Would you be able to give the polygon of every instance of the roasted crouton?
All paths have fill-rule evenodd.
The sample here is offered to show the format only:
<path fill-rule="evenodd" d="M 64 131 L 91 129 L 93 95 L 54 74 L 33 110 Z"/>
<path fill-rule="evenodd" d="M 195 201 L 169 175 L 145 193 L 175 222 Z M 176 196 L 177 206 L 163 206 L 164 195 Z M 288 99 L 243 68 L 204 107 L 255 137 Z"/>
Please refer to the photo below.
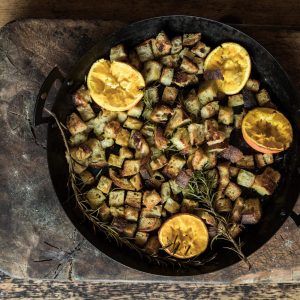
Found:
<path fill-rule="evenodd" d="M 161 202 L 164 203 L 168 200 L 167 199 L 171 197 L 171 190 L 170 183 L 168 182 L 164 182 L 163 184 L 162 182 L 161 189 L 161 193 L 160 191 L 161 198 Z"/>
<path fill-rule="evenodd" d="M 164 177 L 159 171 L 155 171 L 150 178 L 149 181 L 155 188 L 159 188 L 164 181 L 165 183 L 165 179 Z"/>
<path fill-rule="evenodd" d="M 189 137 L 191 145 L 198 145 L 196 146 L 203 144 L 205 140 L 205 136 L 204 125 L 202 124 L 193 123 L 188 125 L 188 129 Z"/>
<path fill-rule="evenodd" d="M 215 208 L 217 212 L 222 213 L 227 213 L 231 212 L 232 208 L 232 201 L 230 199 L 223 197 L 219 197 L 221 198 L 216 199 L 214 203 L 214 208 Z"/>
<path fill-rule="evenodd" d="M 217 130 L 218 132 L 219 126 L 218 122 L 214 119 L 204 120 L 204 132 L 206 140 L 211 140 L 213 135 L 214 135 Z"/>
<path fill-rule="evenodd" d="M 195 74 L 198 72 L 198 68 L 197 65 L 192 62 L 189 58 L 185 57 L 184 56 L 181 62 L 180 69 L 181 69 L 185 72 L 191 74 Z"/>
<path fill-rule="evenodd" d="M 183 36 L 183 40 L 182 42 L 183 46 L 192 46 L 196 44 L 196 43 L 200 41 L 201 37 L 201 33 L 191 33 L 187 34 L 184 34 Z"/>
<path fill-rule="evenodd" d="M 110 208 L 107 206 L 105 202 L 104 202 L 99 206 L 98 211 L 98 213 L 101 220 L 105 222 L 109 221 L 111 218 Z"/>
<path fill-rule="evenodd" d="M 177 183 L 180 188 L 185 188 L 188 184 L 192 176 L 192 171 L 190 170 L 181 170 L 177 177 L 175 178 L 175 182 Z"/>
<path fill-rule="evenodd" d="M 147 61 L 144 65 L 143 75 L 145 80 L 146 85 L 148 85 L 148 84 L 159 80 L 161 75 L 162 67 L 162 66 L 159 62 L 151 60 L 149 61 Z"/>
<path fill-rule="evenodd" d="M 103 175 L 100 178 L 99 182 L 98 183 L 97 188 L 102 192 L 106 194 L 108 194 L 111 188 L 112 184 L 112 180 L 107 177 Z"/>
<path fill-rule="evenodd" d="M 72 113 L 68 118 L 66 125 L 69 131 L 73 136 L 79 133 L 85 132 L 84 131 L 88 128 L 87 126 L 76 113 Z"/>
<path fill-rule="evenodd" d="M 273 155 L 271 154 L 255 154 L 255 159 L 257 167 L 261 168 L 269 164 L 272 164 L 274 162 Z"/>
<path fill-rule="evenodd" d="M 210 146 L 222 143 L 225 139 L 226 137 L 224 132 L 220 131 L 211 131 L 209 136 L 207 136 L 207 145 Z"/>
<path fill-rule="evenodd" d="M 162 150 L 166 149 L 168 146 L 169 141 L 164 135 L 163 130 L 159 127 L 157 126 L 154 131 L 154 142 L 157 149 Z"/>
<path fill-rule="evenodd" d="M 172 155 L 168 163 L 164 168 L 163 170 L 163 174 L 170 178 L 175 178 L 179 173 L 185 164 L 186 162 L 183 158 L 177 155 Z"/>
<path fill-rule="evenodd" d="M 188 98 L 184 100 L 184 105 L 187 111 L 192 114 L 196 116 L 199 114 L 201 108 L 200 103 L 196 94 L 195 90 L 193 88 L 188 95 L 187 97 Z"/>
<path fill-rule="evenodd" d="M 160 83 L 166 86 L 170 86 L 172 82 L 174 74 L 174 69 L 172 68 L 164 67 L 161 74 L 160 79 Z"/>
<path fill-rule="evenodd" d="M 128 110 L 127 115 L 131 117 L 138 118 L 141 116 L 144 106 L 144 105 L 143 101 L 139 101 L 141 102 L 138 102 L 135 106 Z"/>
<path fill-rule="evenodd" d="M 120 168 L 122 167 L 124 160 L 125 159 L 121 157 L 114 154 L 110 154 L 108 161 L 108 163 L 110 166 L 114 166 Z"/>
<path fill-rule="evenodd" d="M 243 96 L 242 94 L 235 94 L 237 95 L 232 95 L 228 97 L 228 106 L 231 107 L 235 107 L 244 105 L 244 101 Z"/>
<path fill-rule="evenodd" d="M 240 170 L 239 168 L 232 166 L 231 167 L 230 165 L 229 170 L 230 177 L 236 177 L 238 174 Z"/>
<path fill-rule="evenodd" d="M 183 213 L 193 213 L 195 209 L 199 207 L 199 203 L 197 201 L 185 198 L 184 198 L 181 204 L 181 209 L 179 210 Z"/>
<path fill-rule="evenodd" d="M 123 128 L 121 128 L 121 129 L 118 133 L 115 140 L 116 144 L 124 147 L 128 147 L 129 143 L 130 136 L 130 132 L 127 130 Z"/>
<path fill-rule="evenodd" d="M 172 44 L 171 50 L 171 54 L 175 54 L 180 52 L 181 51 L 183 46 L 182 43 L 182 38 L 181 36 L 178 36 L 174 37 L 171 41 L 171 46 Z"/>
<path fill-rule="evenodd" d="M 267 104 L 267 103 L 271 101 L 271 99 L 269 95 L 269 94 L 266 89 L 264 89 L 260 90 L 256 95 L 256 98 L 258 102 L 259 106 L 263 106 Z"/>
<path fill-rule="evenodd" d="M 121 171 L 121 175 L 125 177 L 128 176 L 132 176 L 138 173 L 139 173 L 141 165 L 141 161 L 139 160 L 125 160 L 122 172 Z"/>
<path fill-rule="evenodd" d="M 193 60 L 193 62 L 197 65 L 198 69 L 197 75 L 198 74 L 203 74 L 204 72 L 204 59 L 199 57 L 194 57 Z"/>
<path fill-rule="evenodd" d="M 71 148 L 70 151 L 71 158 L 77 162 L 83 165 L 86 165 L 87 160 L 92 154 L 92 150 L 85 144 L 83 144 L 76 147 Z"/>
<path fill-rule="evenodd" d="M 138 221 L 139 213 L 139 209 L 129 206 L 125 206 L 124 215 L 125 219 L 129 221 L 137 222 Z"/>
<path fill-rule="evenodd" d="M 164 205 L 164 209 L 170 213 L 172 214 L 177 213 L 180 209 L 180 204 L 175 201 L 171 198 L 168 198 Z"/>
<path fill-rule="evenodd" d="M 209 162 L 208 157 L 201 148 L 198 148 L 193 154 L 192 153 L 188 159 L 188 165 L 191 164 L 192 169 L 195 170 L 202 170 L 208 163 Z"/>
<path fill-rule="evenodd" d="M 198 77 L 194 74 L 190 74 L 179 70 L 175 72 L 173 79 L 173 83 L 178 86 L 181 87 L 185 87 L 189 85 L 194 85 L 198 83 Z"/>
<path fill-rule="evenodd" d="M 219 123 L 221 123 L 227 125 L 231 125 L 229 124 L 233 123 L 234 116 L 233 109 L 230 107 L 226 107 L 220 106 L 219 110 L 218 119 Z"/>
<path fill-rule="evenodd" d="M 107 138 L 111 138 L 115 139 L 117 135 L 121 129 L 121 126 L 119 122 L 114 120 L 109 122 L 104 126 L 104 137 Z"/>
<path fill-rule="evenodd" d="M 176 132 L 173 135 L 171 139 L 170 139 L 174 146 L 183 153 L 187 153 L 191 148 L 191 147 L 188 130 L 187 129 L 182 127 L 183 128 L 177 128 Z"/>
<path fill-rule="evenodd" d="M 217 95 L 217 87 L 213 81 L 207 81 L 200 85 L 197 95 L 200 102 L 202 106 L 203 106 L 210 102 L 214 100 L 214 99 Z"/>
<path fill-rule="evenodd" d="M 261 218 L 262 214 L 262 208 L 260 200 L 257 198 L 253 198 L 255 199 L 248 199 L 244 201 L 244 206 L 242 211 L 241 222 L 243 224 L 255 224 L 259 222 Z"/>
<path fill-rule="evenodd" d="M 203 74 L 203 78 L 207 81 L 214 80 L 224 80 L 224 77 L 220 68 L 216 68 L 216 69 L 205 70 Z"/>
<path fill-rule="evenodd" d="M 89 203 L 92 209 L 97 209 L 105 200 L 105 196 L 100 190 L 96 188 L 92 188 L 87 192 L 85 196 Z"/>
<path fill-rule="evenodd" d="M 192 49 L 191 51 L 195 54 L 201 58 L 202 58 L 206 57 L 208 53 L 209 53 L 211 48 L 202 42 L 199 41 Z"/>
<path fill-rule="evenodd" d="M 167 121 L 173 112 L 173 111 L 170 107 L 163 105 L 156 105 L 151 113 L 150 118 L 152 122 L 159 123 L 163 123 Z"/>
<path fill-rule="evenodd" d="M 240 197 L 235 201 L 231 214 L 231 220 L 234 222 L 240 222 L 241 217 L 243 209 L 244 209 L 244 199 Z"/>
<path fill-rule="evenodd" d="M 260 84 L 258 80 L 252 79 L 248 79 L 248 81 L 247 81 L 245 86 L 246 88 L 247 89 L 252 91 L 253 92 L 257 93 L 259 90 Z"/>
<path fill-rule="evenodd" d="M 242 192 L 240 187 L 234 183 L 230 181 L 226 188 L 224 192 L 225 196 L 227 196 L 230 200 L 234 201 L 235 200 L 240 196 Z"/>
<path fill-rule="evenodd" d="M 150 39 L 143 42 L 136 47 L 136 51 L 138 55 L 141 62 L 144 62 L 155 59 L 154 58 L 154 55 L 152 49 L 152 40 Z"/>
<path fill-rule="evenodd" d="M 136 118 L 130 117 L 128 117 L 124 123 L 123 126 L 126 128 L 133 130 L 140 130 L 142 128 L 143 124 L 144 123 Z"/>
<path fill-rule="evenodd" d="M 253 169 L 255 167 L 253 155 L 244 155 L 243 158 L 236 162 L 237 166 L 248 169 Z"/>
<path fill-rule="evenodd" d="M 142 232 L 138 231 L 137 233 L 136 231 L 135 239 L 134 243 L 140 247 L 143 247 L 146 243 L 148 239 L 149 235 L 148 233 L 144 232 Z"/>
<path fill-rule="evenodd" d="M 115 46 L 110 49 L 110 61 L 120 61 L 122 62 L 127 61 L 127 53 L 125 51 L 124 45 L 122 44 L 120 44 Z"/>
<path fill-rule="evenodd" d="M 141 208 L 142 193 L 140 192 L 136 192 L 128 191 L 126 196 L 125 203 L 133 207 L 137 208 Z"/>
<path fill-rule="evenodd" d="M 111 206 L 113 207 L 108 208 L 110 209 L 110 214 L 114 217 L 119 217 L 124 218 L 125 214 L 125 208 L 123 206 L 117 207 Z"/>
<path fill-rule="evenodd" d="M 246 113 L 244 109 L 240 114 L 235 114 L 234 117 L 234 124 L 235 128 L 239 129 L 241 128 L 243 119 Z"/>
<path fill-rule="evenodd" d="M 161 246 L 159 240 L 157 236 L 151 236 L 148 240 L 146 244 L 144 249 L 146 253 L 148 253 L 150 255 L 156 255 L 159 250 Z"/>
<path fill-rule="evenodd" d="M 230 181 L 229 167 L 229 163 L 219 163 L 221 164 L 217 165 L 217 168 L 219 172 L 219 188 L 222 192 L 226 188 Z"/>
<path fill-rule="evenodd" d="M 68 142 L 71 147 L 74 147 L 79 145 L 85 142 L 88 138 L 88 134 L 84 132 L 76 134 L 72 136 L 71 136 Z"/>
<path fill-rule="evenodd" d="M 187 124 L 191 122 L 191 120 L 184 112 L 180 107 L 178 107 L 174 109 L 173 114 L 168 123 L 167 124 L 165 131 L 166 136 L 170 136 L 176 128 Z"/>
<path fill-rule="evenodd" d="M 161 202 L 161 198 L 159 194 L 154 190 L 150 191 L 145 191 L 143 195 L 143 205 L 144 205 L 149 209 L 153 208 L 155 206 L 159 203 Z"/>
<path fill-rule="evenodd" d="M 83 121 L 87 121 L 91 119 L 95 118 L 96 115 L 95 114 L 93 110 L 90 105 L 90 104 L 87 103 L 86 105 L 81 105 L 76 107 L 76 108 L 80 115 Z"/>
<path fill-rule="evenodd" d="M 81 180 L 84 185 L 89 185 L 93 183 L 94 183 L 95 179 L 92 173 L 86 170 L 79 174 Z"/>
<path fill-rule="evenodd" d="M 135 190 L 135 188 L 127 178 L 120 178 L 114 170 L 110 168 L 109 171 L 109 176 L 112 180 L 115 185 L 120 188 L 127 190 Z"/>
<path fill-rule="evenodd" d="M 162 205 L 158 205 L 154 206 L 154 207 L 150 209 L 146 208 L 143 208 L 141 212 L 141 217 L 150 217 L 159 218 L 161 217 L 162 209 Z"/>
<path fill-rule="evenodd" d="M 138 229 L 139 231 L 144 232 L 149 232 L 153 231 L 157 229 L 161 226 L 161 221 L 159 218 L 155 218 L 141 217 L 139 220 Z"/>
<path fill-rule="evenodd" d="M 175 179 L 171 179 L 173 180 L 169 180 L 169 184 L 172 192 L 175 196 L 176 195 L 182 192 L 183 189 L 177 184 Z"/>
<path fill-rule="evenodd" d="M 232 162 L 232 163 L 236 163 L 237 162 L 243 158 L 243 153 L 237 148 L 231 145 L 229 145 L 223 152 L 222 150 L 221 156 L 226 159 Z"/>
<path fill-rule="evenodd" d="M 157 35 L 155 39 L 152 39 L 152 48 L 154 56 L 157 57 L 166 55 L 170 53 L 172 45 L 169 39 L 166 34 L 162 31 Z"/>
<path fill-rule="evenodd" d="M 179 55 L 177 54 L 171 54 L 173 55 L 169 55 L 163 56 L 160 60 L 160 62 L 164 65 L 171 68 L 175 68 L 178 67 L 180 59 Z"/>
<path fill-rule="evenodd" d="M 103 149 L 109 148 L 109 147 L 113 146 L 114 142 L 114 140 L 110 138 L 104 138 L 104 139 L 100 141 L 100 143 Z"/>
<path fill-rule="evenodd" d="M 137 174 L 135 175 L 129 179 L 129 180 L 131 184 L 134 188 L 134 189 L 138 191 L 142 189 L 142 181 L 140 175 L 141 174 Z"/>
<path fill-rule="evenodd" d="M 215 152 L 210 152 L 206 153 L 206 154 L 208 158 L 208 161 L 204 169 L 209 170 L 207 169 L 211 169 L 215 167 L 217 163 L 217 156 Z"/>
<path fill-rule="evenodd" d="M 181 59 L 188 58 L 189 60 L 193 60 L 195 56 L 195 54 L 191 52 L 192 51 L 188 48 L 186 47 L 184 48 L 180 51 L 179 56 Z"/>
<path fill-rule="evenodd" d="M 166 86 L 164 89 L 162 96 L 162 101 L 164 102 L 172 105 L 175 101 L 177 97 L 178 93 L 178 89 L 175 87 Z"/>
<path fill-rule="evenodd" d="M 207 119 L 212 117 L 216 114 L 218 113 L 219 109 L 219 102 L 217 101 L 214 101 L 210 102 L 201 108 L 201 116 L 203 119 Z"/>
<path fill-rule="evenodd" d="M 116 191 L 111 191 L 109 194 L 109 206 L 113 206 L 117 207 L 120 206 L 124 206 L 125 195 L 125 191 L 123 190 L 118 190 Z"/>
<path fill-rule="evenodd" d="M 237 179 L 237 183 L 242 186 L 250 188 L 253 184 L 255 179 L 255 175 L 252 173 L 248 171 L 241 169 L 238 174 Z"/>
<path fill-rule="evenodd" d="M 164 167 L 168 161 L 165 155 L 161 154 L 163 155 L 160 155 L 159 157 L 152 159 L 151 163 L 150 161 L 150 166 L 153 171 L 160 169 Z"/>

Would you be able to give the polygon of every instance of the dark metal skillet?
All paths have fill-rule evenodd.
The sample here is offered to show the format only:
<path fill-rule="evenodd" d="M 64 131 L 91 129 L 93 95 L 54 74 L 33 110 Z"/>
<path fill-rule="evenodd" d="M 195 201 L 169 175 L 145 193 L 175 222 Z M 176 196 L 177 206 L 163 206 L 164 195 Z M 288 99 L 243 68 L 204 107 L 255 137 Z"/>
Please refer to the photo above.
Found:
<path fill-rule="evenodd" d="M 107 241 L 103 233 L 94 233 L 92 226 L 82 218 L 81 213 L 69 196 L 71 192 L 67 187 L 68 169 L 64 155 L 65 149 L 61 136 L 58 129 L 50 118 L 43 116 L 43 108 L 51 87 L 56 80 L 60 80 L 62 84 L 56 96 L 52 110 L 61 122 L 65 123 L 67 116 L 74 111 L 71 94 L 83 83 L 90 67 L 98 58 L 107 56 L 111 47 L 123 42 L 127 47 L 131 47 L 155 35 L 163 29 L 170 36 L 193 32 L 201 32 L 206 43 L 214 47 L 226 41 L 231 41 L 239 43 L 247 49 L 251 57 L 253 69 L 257 78 L 264 84 L 271 93 L 272 98 L 279 108 L 288 118 L 292 124 L 294 132 L 294 140 L 290 149 L 284 154 L 280 163 L 280 171 L 282 175 L 282 179 L 276 193 L 264 204 L 263 217 L 259 224 L 249 227 L 243 233 L 241 238 L 245 245 L 242 250 L 247 256 L 253 253 L 270 239 L 282 225 L 288 216 L 292 217 L 299 227 L 299 216 L 292 211 L 300 191 L 299 158 L 300 108 L 300 99 L 294 89 L 286 73 L 271 54 L 257 42 L 245 34 L 236 29 L 222 23 L 198 17 L 188 16 L 164 16 L 133 23 L 122 30 L 109 36 L 106 40 L 102 40 L 83 56 L 67 77 L 63 76 L 57 68 L 53 69 L 42 86 L 36 102 L 34 117 L 35 126 L 48 122 L 47 152 L 50 174 L 58 198 L 66 213 L 75 226 L 83 235 L 90 242 L 101 251 L 113 259 L 125 265 L 145 272 L 162 275 L 175 275 L 184 276 L 202 274 L 216 271 L 238 262 L 239 258 L 231 252 L 221 248 L 217 250 L 218 254 L 216 259 L 198 268 L 192 267 L 175 270 L 171 267 L 161 267 L 153 265 L 142 259 L 133 251 L 125 248 L 119 249 L 115 243 Z"/>

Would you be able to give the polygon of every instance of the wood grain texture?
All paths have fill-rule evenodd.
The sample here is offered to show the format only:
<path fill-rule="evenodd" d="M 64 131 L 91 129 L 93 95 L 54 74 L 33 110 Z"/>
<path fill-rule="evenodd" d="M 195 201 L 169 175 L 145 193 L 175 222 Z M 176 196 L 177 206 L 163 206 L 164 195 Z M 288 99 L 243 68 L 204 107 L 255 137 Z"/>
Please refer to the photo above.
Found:
<path fill-rule="evenodd" d="M 249 258 L 254 267 L 250 271 L 241 263 L 215 273 L 192 277 L 167 277 L 150 275 L 127 268 L 105 256 L 90 244 L 79 234 L 63 212 L 57 199 L 48 174 L 45 146 L 45 126 L 33 128 L 31 122 L 35 97 L 46 75 L 56 65 L 66 74 L 79 57 L 96 42 L 124 25 L 123 22 L 55 20 L 26 20 L 10 24 L 0 31 L 0 125 L 3 136 L 0 142 L 0 187 L 2 194 L 0 205 L 0 269 L 15 277 L 26 278 L 66 280 L 74 281 L 83 280 L 120 281 L 128 283 L 137 281 L 154 282 L 173 283 L 175 294 L 183 281 L 192 283 L 196 286 L 202 284 L 235 283 L 233 284 L 300 282 L 300 231 L 290 218 L 270 241 Z M 299 66 L 300 62 L 300 32 L 248 26 L 242 28 L 263 44 L 280 61 L 292 78 L 297 88 L 300 88 Z M 13 292 L 23 285 L 36 284 L 40 281 L 24 282 L 5 279 L 4 283 Z M 54 285 L 69 288 L 66 284 L 46 282 L 44 288 Z M 295 209 L 300 213 L 300 201 Z M 136 285 L 130 285 L 133 292 Z"/>
<path fill-rule="evenodd" d="M 246 0 L 242 1 L 236 0 L 189 0 L 185 1 L 171 0 L 155 0 L 151 1 L 147 0 L 133 0 L 129 1 L 117 0 L 104 1 L 88 0 L 72 0 L 68 1 L 52 0 L 45 0 L 41 1 L 31 0 L 11 0 L 7 1 L 0 1 L 0 27 L 14 19 L 31 17 L 40 18 L 63 18 L 86 19 L 96 19 L 101 18 L 107 20 L 117 20 L 129 22 L 156 16 L 175 14 L 183 14 L 200 16 L 233 23 L 246 24 L 252 24 L 300 26 L 300 2 L 292 0 L 268 0 L 260 1 Z"/>

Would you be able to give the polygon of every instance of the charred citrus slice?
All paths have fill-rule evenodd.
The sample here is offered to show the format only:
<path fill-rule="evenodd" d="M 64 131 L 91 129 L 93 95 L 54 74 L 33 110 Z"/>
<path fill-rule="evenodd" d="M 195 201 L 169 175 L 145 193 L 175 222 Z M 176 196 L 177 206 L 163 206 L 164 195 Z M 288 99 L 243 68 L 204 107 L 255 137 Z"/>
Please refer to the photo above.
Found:
<path fill-rule="evenodd" d="M 197 216 L 185 213 L 181 213 L 169 218 L 161 227 L 159 231 L 158 236 L 160 242 L 165 251 L 169 254 L 177 258 L 183 259 L 187 259 L 198 255 L 205 251 L 207 247 L 209 238 L 207 228 L 203 221 L 199 218 Z"/>
<path fill-rule="evenodd" d="M 211 51 L 205 60 L 204 65 L 204 70 L 211 70 L 220 69 L 225 80 L 216 80 L 217 88 L 222 92 L 228 95 L 236 94 L 243 88 L 249 78 L 251 71 L 251 62 L 250 57 L 246 49 L 236 43 L 228 42 L 222 44 L 218 47 Z"/>
<path fill-rule="evenodd" d="M 278 111 L 274 109 L 270 108 L 266 108 L 260 107 L 261 108 L 256 108 L 248 112 L 244 118 L 242 124 L 242 133 L 245 140 L 252 148 L 260 152 L 265 153 L 277 153 L 286 150 L 290 145 L 292 141 L 293 137 L 293 133 L 292 128 L 290 123 L 284 115 Z"/>
<path fill-rule="evenodd" d="M 93 64 L 87 76 L 87 85 L 92 98 L 97 104 L 105 109 L 112 111 L 124 111 L 129 109 L 136 105 L 141 100 L 143 96 L 145 84 L 142 74 L 126 63 L 113 61 L 113 62 L 104 59 L 100 59 Z"/>

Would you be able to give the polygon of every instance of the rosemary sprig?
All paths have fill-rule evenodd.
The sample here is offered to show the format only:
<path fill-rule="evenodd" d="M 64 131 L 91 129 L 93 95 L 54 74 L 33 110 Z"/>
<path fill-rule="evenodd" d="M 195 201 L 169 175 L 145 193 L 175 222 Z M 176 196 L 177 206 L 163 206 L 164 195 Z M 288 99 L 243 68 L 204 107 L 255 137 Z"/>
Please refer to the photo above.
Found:
<path fill-rule="evenodd" d="M 241 243 L 236 242 L 234 238 L 230 235 L 229 230 L 229 224 L 226 218 L 219 214 L 214 208 L 214 202 L 216 197 L 216 193 L 214 187 L 214 178 L 209 175 L 207 171 L 195 171 L 188 185 L 186 192 L 188 196 L 198 201 L 204 208 L 208 212 L 215 217 L 218 223 L 217 234 L 211 241 L 211 246 L 217 240 L 224 240 L 232 244 L 232 247 L 223 247 L 233 251 L 246 263 L 249 269 L 251 268 L 251 265 L 247 258 L 242 251 L 242 247 Z"/>
<path fill-rule="evenodd" d="M 161 266 L 170 266 L 182 268 L 191 266 L 196 267 L 201 266 L 215 258 L 217 254 L 212 254 L 211 256 L 201 259 L 201 260 L 197 258 L 185 260 L 178 260 L 171 256 L 162 255 L 158 253 L 152 254 L 147 253 L 145 250 L 139 247 L 133 243 L 131 238 L 125 237 L 120 235 L 116 229 L 111 224 L 101 221 L 98 216 L 98 210 L 90 209 L 88 203 L 83 196 L 84 194 L 77 184 L 78 180 L 78 177 L 74 171 L 74 161 L 71 159 L 69 146 L 66 138 L 62 124 L 60 123 L 55 114 L 48 110 L 49 109 L 44 108 L 45 112 L 46 112 L 53 117 L 57 125 L 62 136 L 68 158 L 69 175 L 70 175 L 68 184 L 73 191 L 76 203 L 86 219 L 91 222 L 95 230 L 99 230 L 105 233 L 106 237 L 110 240 L 115 241 L 118 246 L 125 246 L 137 252 L 139 256 L 147 259 L 151 263 Z"/>

